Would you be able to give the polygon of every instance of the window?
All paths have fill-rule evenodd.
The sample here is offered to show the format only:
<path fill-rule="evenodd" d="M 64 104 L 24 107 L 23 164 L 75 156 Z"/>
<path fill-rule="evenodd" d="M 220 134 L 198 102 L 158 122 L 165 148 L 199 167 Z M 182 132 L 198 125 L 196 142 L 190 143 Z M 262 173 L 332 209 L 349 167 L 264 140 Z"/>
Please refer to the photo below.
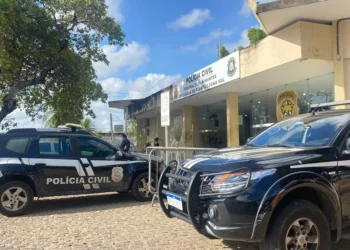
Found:
<path fill-rule="evenodd" d="M 47 155 L 54 156 L 67 157 L 71 156 L 70 143 L 70 141 L 68 137 L 52 137 L 48 138 L 40 138 L 39 143 L 39 147 L 40 155 Z"/>
<path fill-rule="evenodd" d="M 259 146 L 300 146 L 304 147 L 327 146 L 340 130 L 349 120 L 350 116 L 346 114 L 347 115 L 321 116 L 323 115 L 313 116 L 309 116 L 302 118 L 296 118 L 280 122 L 266 130 L 251 141 L 250 141 L 248 145 Z"/>
<path fill-rule="evenodd" d="M 9 151 L 15 153 L 20 154 L 24 154 L 26 149 L 29 142 L 29 138 L 10 138 L 7 143 L 5 148 Z"/>
<path fill-rule="evenodd" d="M 112 148 L 94 139 L 88 138 L 78 138 L 78 143 L 80 148 L 81 156 L 90 157 L 100 158 L 109 159 L 113 158 L 115 155 L 115 150 Z"/>

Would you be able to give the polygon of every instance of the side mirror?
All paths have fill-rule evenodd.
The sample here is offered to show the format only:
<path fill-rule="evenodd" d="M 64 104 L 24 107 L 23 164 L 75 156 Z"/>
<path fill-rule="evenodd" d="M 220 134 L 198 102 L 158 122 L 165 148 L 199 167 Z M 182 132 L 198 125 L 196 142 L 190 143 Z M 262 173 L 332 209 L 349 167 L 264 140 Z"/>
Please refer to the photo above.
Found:
<path fill-rule="evenodd" d="M 343 150 L 342 153 L 344 155 L 350 155 L 350 136 L 348 139 L 347 137 L 346 144 L 346 150 Z"/>
<path fill-rule="evenodd" d="M 246 142 L 247 144 L 255 137 L 249 137 Z"/>

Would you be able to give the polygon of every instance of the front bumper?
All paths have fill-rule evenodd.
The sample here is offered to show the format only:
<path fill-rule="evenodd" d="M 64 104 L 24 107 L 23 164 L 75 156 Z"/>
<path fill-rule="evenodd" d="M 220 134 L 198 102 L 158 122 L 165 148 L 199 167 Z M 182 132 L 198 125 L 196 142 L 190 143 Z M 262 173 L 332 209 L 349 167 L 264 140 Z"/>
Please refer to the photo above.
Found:
<path fill-rule="evenodd" d="M 189 177 L 174 174 L 170 173 L 173 168 L 167 167 L 163 172 L 159 181 L 158 192 L 161 209 L 170 218 L 176 217 L 193 225 L 198 232 L 206 236 L 235 241 L 255 241 L 251 239 L 256 212 L 258 208 L 258 204 L 254 202 L 241 201 L 242 196 L 236 197 L 200 197 L 201 179 L 202 172 L 198 171 L 194 173 Z M 183 205 L 182 211 L 174 207 L 164 204 L 168 194 L 177 196 L 181 198 Z M 187 190 L 181 193 L 173 191 L 169 185 L 169 178 L 175 181 L 188 182 Z M 208 211 L 209 207 L 214 211 L 210 217 Z"/>

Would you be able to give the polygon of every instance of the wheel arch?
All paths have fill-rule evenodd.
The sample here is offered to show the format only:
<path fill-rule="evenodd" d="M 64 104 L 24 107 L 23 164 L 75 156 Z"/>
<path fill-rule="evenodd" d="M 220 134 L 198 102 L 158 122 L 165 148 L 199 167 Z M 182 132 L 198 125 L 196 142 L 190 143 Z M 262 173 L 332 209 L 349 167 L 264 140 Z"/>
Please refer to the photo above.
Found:
<path fill-rule="evenodd" d="M 134 181 L 137 177 L 143 173 L 148 173 L 148 168 L 142 168 L 144 169 L 139 169 L 135 170 L 133 174 L 132 175 L 131 180 L 129 184 L 129 188 L 128 190 L 132 189 L 131 188 L 131 186 Z M 153 167 L 151 170 L 152 174 L 155 174 L 156 176 L 156 171 Z M 158 179 L 159 181 L 159 177 L 158 175 Z M 160 175 L 159 171 L 158 174 Z"/>
<path fill-rule="evenodd" d="M 4 184 L 11 181 L 19 181 L 25 183 L 32 189 L 34 196 L 38 196 L 38 191 L 36 188 L 35 182 L 29 176 L 23 175 L 4 175 L 0 180 L 0 185 Z"/>
<path fill-rule="evenodd" d="M 341 205 L 338 194 L 331 183 L 327 179 L 320 175 L 312 172 L 300 172 L 291 174 L 291 176 L 296 178 L 284 185 L 283 184 L 282 178 L 275 183 L 276 188 L 271 187 L 267 192 L 262 200 L 257 213 L 252 234 L 251 239 L 256 239 L 263 240 L 271 222 L 285 206 L 287 206 L 292 201 L 296 199 L 301 199 L 308 200 L 316 204 L 324 213 L 330 223 L 330 228 L 336 232 L 335 238 L 334 240 L 339 241 L 341 236 L 342 230 Z M 317 178 L 310 178 L 310 175 L 315 177 Z"/>

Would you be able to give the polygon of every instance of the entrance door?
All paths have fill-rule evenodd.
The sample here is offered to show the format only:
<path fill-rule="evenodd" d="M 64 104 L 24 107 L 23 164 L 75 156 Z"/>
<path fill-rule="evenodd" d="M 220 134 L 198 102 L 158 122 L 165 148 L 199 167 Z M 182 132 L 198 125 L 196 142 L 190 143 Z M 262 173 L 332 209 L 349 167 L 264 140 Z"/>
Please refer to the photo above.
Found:
<path fill-rule="evenodd" d="M 123 189 L 128 183 L 126 178 L 122 178 L 128 173 L 127 170 L 130 163 L 124 159 L 122 153 L 111 147 L 103 141 L 96 138 L 88 137 L 77 137 L 77 143 L 80 160 L 85 170 L 88 177 L 86 182 L 94 189 L 116 189 L 114 190 Z"/>

